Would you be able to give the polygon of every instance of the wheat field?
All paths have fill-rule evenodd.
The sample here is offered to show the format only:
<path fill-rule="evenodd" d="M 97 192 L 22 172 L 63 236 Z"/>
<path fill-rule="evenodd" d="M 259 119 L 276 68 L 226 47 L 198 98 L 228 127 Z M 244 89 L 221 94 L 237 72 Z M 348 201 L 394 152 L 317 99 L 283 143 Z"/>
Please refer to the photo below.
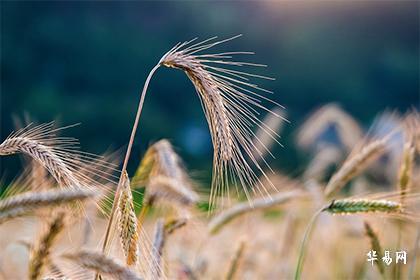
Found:
<path fill-rule="evenodd" d="M 308 115 L 295 134 L 296 145 L 311 158 L 299 177 L 270 167 L 271 146 L 280 144 L 281 127 L 287 123 L 282 105 L 270 99 L 271 91 L 261 86 L 274 78 L 261 75 L 263 64 L 235 59 L 252 52 L 230 51 L 229 42 L 241 36 L 225 39 L 213 38 L 180 42 L 162 56 L 149 73 L 138 101 L 137 113 L 124 150 L 97 155 L 78 149 L 78 139 L 70 137 L 72 126 L 62 127 L 53 122 L 41 124 L 29 123 L 18 126 L 0 145 L 0 156 L 22 157 L 22 168 L 0 197 L 0 279 L 287 279 L 420 279 L 419 243 L 420 237 L 420 115 L 415 109 L 402 113 L 382 112 L 369 128 L 362 127 L 356 119 L 334 103 L 326 104 Z M 138 129 L 142 127 L 141 116 L 149 85 L 157 69 L 164 67 L 182 71 L 192 84 L 201 103 L 213 144 L 212 186 L 200 185 L 186 166 L 169 140 L 161 139 L 152 143 L 143 155 L 134 155 L 132 151 Z M 320 142 L 327 129 L 335 128 L 337 143 Z M 129 174 L 127 165 L 136 158 L 141 158 L 135 173 Z M 396 254 L 399 250 L 406 253 L 406 263 L 397 263 Z M 387 250 L 394 261 L 390 265 L 382 261 Z M 376 251 L 376 262 L 368 262 L 369 254 Z M 213 52 L 215 46 L 222 46 L 226 51 Z M 382 178 L 381 183 L 373 178 Z"/>

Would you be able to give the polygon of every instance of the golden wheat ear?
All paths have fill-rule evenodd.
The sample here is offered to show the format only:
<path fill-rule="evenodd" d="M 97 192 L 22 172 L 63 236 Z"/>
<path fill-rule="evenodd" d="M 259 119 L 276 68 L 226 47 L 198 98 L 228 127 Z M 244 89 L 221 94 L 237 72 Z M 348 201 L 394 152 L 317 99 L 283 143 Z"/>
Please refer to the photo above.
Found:
<path fill-rule="evenodd" d="M 124 172 L 123 177 L 123 187 L 119 201 L 118 207 L 119 211 L 119 220 L 118 222 L 120 230 L 120 237 L 126 259 L 126 265 L 135 265 L 137 262 L 139 252 L 138 247 L 139 235 L 137 229 L 137 220 L 136 215 L 134 209 L 134 204 L 132 195 L 131 191 L 130 182 L 127 172 Z"/>
<path fill-rule="evenodd" d="M 263 177 L 267 177 L 259 161 L 268 150 L 255 134 L 254 129 L 259 128 L 269 136 L 278 142 L 279 135 L 257 117 L 263 111 L 267 111 L 278 117 L 283 118 L 277 113 L 271 111 L 263 104 L 263 100 L 281 107 L 263 94 L 272 92 L 264 89 L 253 83 L 251 79 L 256 78 L 272 80 L 271 78 L 238 70 L 237 67 L 246 66 L 265 66 L 265 65 L 236 61 L 232 59 L 234 55 L 253 54 L 249 52 L 235 52 L 205 53 L 206 50 L 239 37 L 241 35 L 219 41 L 214 37 L 195 44 L 193 39 L 177 45 L 161 58 L 160 64 L 167 67 L 183 70 L 195 87 L 202 104 L 209 127 L 214 148 L 212 192 L 211 197 L 211 205 L 219 192 L 223 195 L 230 183 L 241 185 L 249 198 L 248 187 L 255 187 L 254 191 L 268 194 L 266 187 L 261 181 L 256 173 L 260 173 Z M 269 186 L 274 188 L 274 184 Z"/>
<path fill-rule="evenodd" d="M 95 252 L 83 250 L 76 253 L 63 255 L 62 257 L 75 263 L 81 267 L 88 270 L 94 271 L 104 276 L 109 277 L 106 279 L 112 279 L 121 280 L 125 279 L 134 280 L 141 280 L 142 278 L 140 277 L 133 271 L 121 264 L 116 260 L 112 258 L 108 257 L 103 254 Z"/>
<path fill-rule="evenodd" d="M 109 189 L 108 183 L 114 183 L 112 177 L 112 172 L 116 171 L 114 165 L 105 161 L 102 157 L 80 151 L 77 139 L 68 137 L 60 137 L 56 135 L 61 131 L 72 126 L 57 128 L 54 127 L 54 122 L 51 122 L 35 126 L 31 124 L 17 131 L 10 134 L 0 145 L 0 156 L 15 154 L 19 153 L 27 155 L 44 167 L 57 182 L 61 187 L 68 188 L 96 189 Z"/>

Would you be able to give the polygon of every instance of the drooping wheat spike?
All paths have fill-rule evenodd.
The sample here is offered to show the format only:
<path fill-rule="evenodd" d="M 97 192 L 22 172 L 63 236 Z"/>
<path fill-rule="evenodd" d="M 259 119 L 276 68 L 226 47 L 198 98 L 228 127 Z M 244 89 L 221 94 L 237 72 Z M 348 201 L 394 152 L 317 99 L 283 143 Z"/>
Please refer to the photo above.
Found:
<path fill-rule="evenodd" d="M 257 159 L 264 153 L 255 144 L 253 138 L 255 134 L 252 128 L 259 127 L 275 140 L 279 135 L 258 119 L 259 110 L 269 111 L 261 102 L 265 100 L 280 106 L 260 93 L 265 92 L 270 92 L 249 81 L 249 78 L 259 78 L 272 79 L 266 77 L 236 70 L 228 67 L 243 66 L 263 66 L 256 64 L 232 61 L 232 55 L 239 54 L 250 54 L 245 52 L 235 52 L 208 54 L 200 54 L 201 52 L 238 37 L 236 36 L 225 40 L 214 41 L 216 37 L 197 43 L 191 41 L 180 43 L 161 58 L 160 65 L 184 71 L 195 87 L 202 104 L 208 123 L 214 148 L 213 175 L 211 202 L 219 192 L 223 193 L 227 187 L 230 173 L 233 182 L 238 176 L 239 182 L 247 193 L 248 186 L 254 186 L 258 192 L 266 192 L 265 186 L 261 182 L 255 171 L 259 171 L 264 177 L 265 175 Z"/>
<path fill-rule="evenodd" d="M 152 252 L 152 268 L 151 266 L 152 274 L 152 279 L 160 279 L 161 277 L 163 264 L 162 266 L 162 260 L 163 250 L 165 242 L 166 236 L 164 223 L 162 219 L 158 219 L 155 226 L 153 245 Z"/>
<path fill-rule="evenodd" d="M 53 123 L 48 123 L 33 127 L 30 125 L 8 136 L 0 146 L 0 155 L 6 155 L 18 153 L 25 153 L 45 167 L 56 180 L 60 183 L 68 186 L 73 185 L 80 185 L 77 179 L 66 164 L 66 149 L 74 147 L 78 142 L 72 138 L 61 138 L 55 137 L 54 132 L 57 132 L 53 128 Z"/>
<path fill-rule="evenodd" d="M 54 123 L 50 122 L 36 126 L 29 125 L 9 135 L 0 145 L 0 156 L 22 153 L 27 155 L 47 169 L 57 182 L 64 187 L 84 187 L 91 188 L 99 186 L 105 186 L 90 178 L 92 174 L 103 179 L 108 182 L 112 182 L 110 175 L 107 171 L 102 170 L 102 167 L 107 168 L 109 167 L 114 170 L 113 167 L 96 156 L 88 153 L 81 152 L 78 148 L 78 142 L 76 138 L 62 137 L 55 135 L 61 130 L 71 127 L 54 128 Z"/>
<path fill-rule="evenodd" d="M 371 250 L 375 251 L 379 254 L 381 254 L 383 252 L 380 244 L 378 236 L 369 224 L 370 223 L 365 222 L 364 225 L 366 234 L 370 241 L 371 245 Z M 376 264 L 380 273 L 383 276 L 381 277 L 385 277 L 385 268 L 383 262 L 379 261 L 375 263 Z"/>
<path fill-rule="evenodd" d="M 271 208 L 271 207 L 280 205 L 287 202 L 292 199 L 302 195 L 303 193 L 299 191 L 287 191 L 289 192 L 278 193 L 271 196 L 271 198 L 261 198 L 253 200 L 249 203 L 250 202 L 239 203 L 228 209 L 222 212 L 211 220 L 208 225 L 208 229 L 211 234 L 215 234 L 223 227 L 234 219 L 242 215 L 253 211 Z"/>
<path fill-rule="evenodd" d="M 255 146 L 252 140 L 254 133 L 251 129 L 255 126 L 260 127 L 265 125 L 256 117 L 258 109 L 267 110 L 260 102 L 264 100 L 271 101 L 259 92 L 269 92 L 248 81 L 248 77 L 262 78 L 266 77 L 217 66 L 242 66 L 246 65 L 263 66 L 258 64 L 230 61 L 232 54 L 250 54 L 243 52 L 233 52 L 213 54 L 198 54 L 202 51 L 238 37 L 238 36 L 228 39 L 215 42 L 216 37 L 193 44 L 193 40 L 178 44 L 165 54 L 149 73 L 143 87 L 122 168 L 122 173 L 126 170 L 130 156 L 149 84 L 154 74 L 160 66 L 165 66 L 184 70 L 194 84 L 201 100 L 210 129 L 214 148 L 212 192 L 210 202 L 214 201 L 215 196 L 226 188 L 228 183 L 228 174 L 236 174 L 246 193 L 248 186 L 255 186 L 259 191 L 266 190 L 251 165 L 267 177 L 252 154 Z M 103 246 L 103 252 L 108 253 L 110 237 L 112 235 L 116 209 L 120 193 L 122 177 L 120 176 L 111 211 L 110 218 L 107 225 Z M 266 128 L 267 134 L 271 134 L 275 138 L 279 136 Z M 272 101 L 275 105 L 281 106 Z M 232 180 L 236 177 L 232 175 Z"/>
<path fill-rule="evenodd" d="M 41 235 L 38 241 L 31 250 L 29 264 L 29 279 L 34 280 L 41 279 L 44 269 L 49 257 L 52 246 L 58 235 L 63 229 L 65 225 L 64 218 L 64 212 L 58 212 L 53 218 L 51 222 L 48 227 L 47 231 Z"/>
<path fill-rule="evenodd" d="M 17 195 L 1 200 L 0 201 L 0 224 L 6 220 L 26 214 L 31 211 L 42 208 L 56 206 L 77 201 L 82 201 L 88 198 L 96 195 L 97 194 L 89 190 L 75 189 L 68 190 L 56 190 L 40 192 L 29 192 Z"/>
<path fill-rule="evenodd" d="M 123 280 L 141 280 L 141 278 L 133 271 L 121 264 L 117 261 L 100 253 L 84 250 L 71 254 L 64 254 L 62 257 L 72 261 L 82 267 L 86 269 L 94 271 L 108 277 L 112 279 Z"/>
<path fill-rule="evenodd" d="M 362 199 L 339 199 L 337 200 L 333 200 L 330 205 L 322 210 L 329 212 L 333 214 L 345 214 L 368 213 L 378 212 L 389 213 L 402 213 L 402 204 L 397 202 L 386 200 Z"/>
<path fill-rule="evenodd" d="M 123 177 L 123 186 L 120 198 L 119 205 L 119 217 L 120 237 L 126 260 L 127 265 L 135 265 L 137 261 L 138 255 L 138 244 L 139 236 L 137 230 L 137 219 L 134 208 L 133 199 L 131 191 L 130 182 L 127 172 L 124 172 Z"/>
<path fill-rule="evenodd" d="M 363 147 L 359 150 L 354 150 L 351 154 L 344 162 L 340 169 L 332 176 L 327 185 L 325 189 L 325 196 L 330 197 L 336 193 L 340 190 L 353 178 L 359 174 L 373 161 L 382 155 L 386 151 L 387 145 L 391 135 L 371 142 Z"/>
<path fill-rule="evenodd" d="M 227 280 L 231 280 L 235 279 L 235 276 L 237 272 L 241 261 L 243 257 L 244 252 L 246 245 L 247 244 L 243 241 L 241 241 L 237 249 L 236 250 L 234 255 L 232 259 L 229 264 L 229 268 L 225 278 Z"/>

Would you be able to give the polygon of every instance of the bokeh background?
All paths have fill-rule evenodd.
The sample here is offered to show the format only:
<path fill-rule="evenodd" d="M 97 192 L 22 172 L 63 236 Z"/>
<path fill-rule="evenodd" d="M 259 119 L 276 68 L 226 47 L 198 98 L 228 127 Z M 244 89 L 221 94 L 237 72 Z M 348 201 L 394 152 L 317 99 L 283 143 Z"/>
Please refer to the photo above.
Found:
<path fill-rule="evenodd" d="M 218 49 L 227 51 L 240 50 L 256 52 L 251 61 L 270 65 L 267 69 L 257 69 L 258 73 L 276 77 L 275 81 L 261 81 L 260 85 L 275 91 L 274 99 L 286 107 L 289 121 L 281 134 L 284 147 L 275 148 L 276 159 L 271 164 L 292 176 L 298 175 L 305 158 L 294 146 L 296 130 L 310 112 L 324 103 L 337 102 L 366 127 L 380 111 L 387 109 L 403 112 L 412 107 L 419 107 L 419 1 L 256 1 L 252 2 L 150 1 L 89 2 L 77 1 L 8 2 L 1 1 L 1 140 L 13 130 L 13 116 L 23 117 L 25 113 L 38 122 L 56 120 L 63 125 L 82 123 L 78 127 L 69 129 L 64 135 L 79 137 L 83 150 L 100 154 L 107 150 L 123 148 L 128 140 L 141 88 L 148 72 L 165 52 L 178 42 L 198 36 L 203 39 L 216 35 L 224 38 L 239 34 L 245 35 Z M 211 172 L 212 149 L 206 122 L 193 86 L 182 72 L 161 68 L 151 82 L 129 170 L 133 170 L 150 142 L 169 137 L 197 179 L 207 182 Z M 6 180 L 15 176 L 20 164 L 16 157 L 1 157 L 1 174 Z"/>

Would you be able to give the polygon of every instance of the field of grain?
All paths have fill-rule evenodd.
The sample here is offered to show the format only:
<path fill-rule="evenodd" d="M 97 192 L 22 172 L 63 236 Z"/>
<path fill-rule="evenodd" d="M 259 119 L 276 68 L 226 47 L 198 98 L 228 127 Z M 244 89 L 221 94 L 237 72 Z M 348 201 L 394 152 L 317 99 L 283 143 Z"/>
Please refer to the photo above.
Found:
<path fill-rule="evenodd" d="M 71 137 L 72 125 L 64 127 L 54 122 L 39 124 L 20 121 L 0 145 L 0 156 L 22 157 L 22 169 L 6 187 L 0 198 L 0 279 L 285 279 L 420 279 L 419 243 L 420 235 L 420 116 L 415 108 L 403 113 L 387 111 L 379 115 L 369 128 L 362 127 L 355 118 L 334 103 L 326 104 L 311 112 L 295 133 L 295 144 L 311 158 L 300 176 L 289 175 L 281 170 L 273 170 L 268 163 L 271 147 L 281 143 L 280 137 L 283 124 L 289 122 L 281 105 L 270 100 L 270 90 L 258 86 L 273 78 L 261 75 L 260 65 L 251 60 L 243 61 L 235 58 L 252 53 L 231 50 L 228 44 L 239 36 L 225 39 L 213 38 L 181 42 L 165 53 L 150 72 L 140 96 L 135 119 L 124 150 L 107 152 L 102 155 L 94 155 L 78 148 L 78 140 Z M 143 155 L 131 153 L 137 130 L 143 125 L 140 118 L 149 84 L 156 70 L 163 67 L 182 71 L 190 80 L 200 100 L 208 125 L 213 147 L 212 183 L 209 187 L 195 181 L 170 140 L 161 139 L 152 143 Z M 135 158 L 142 158 L 135 173 L 129 174 L 127 170 L 128 163 Z M 336 138 L 334 142 L 324 141 L 331 128 Z M 212 51 L 215 46 L 225 48 L 220 52 Z"/>

